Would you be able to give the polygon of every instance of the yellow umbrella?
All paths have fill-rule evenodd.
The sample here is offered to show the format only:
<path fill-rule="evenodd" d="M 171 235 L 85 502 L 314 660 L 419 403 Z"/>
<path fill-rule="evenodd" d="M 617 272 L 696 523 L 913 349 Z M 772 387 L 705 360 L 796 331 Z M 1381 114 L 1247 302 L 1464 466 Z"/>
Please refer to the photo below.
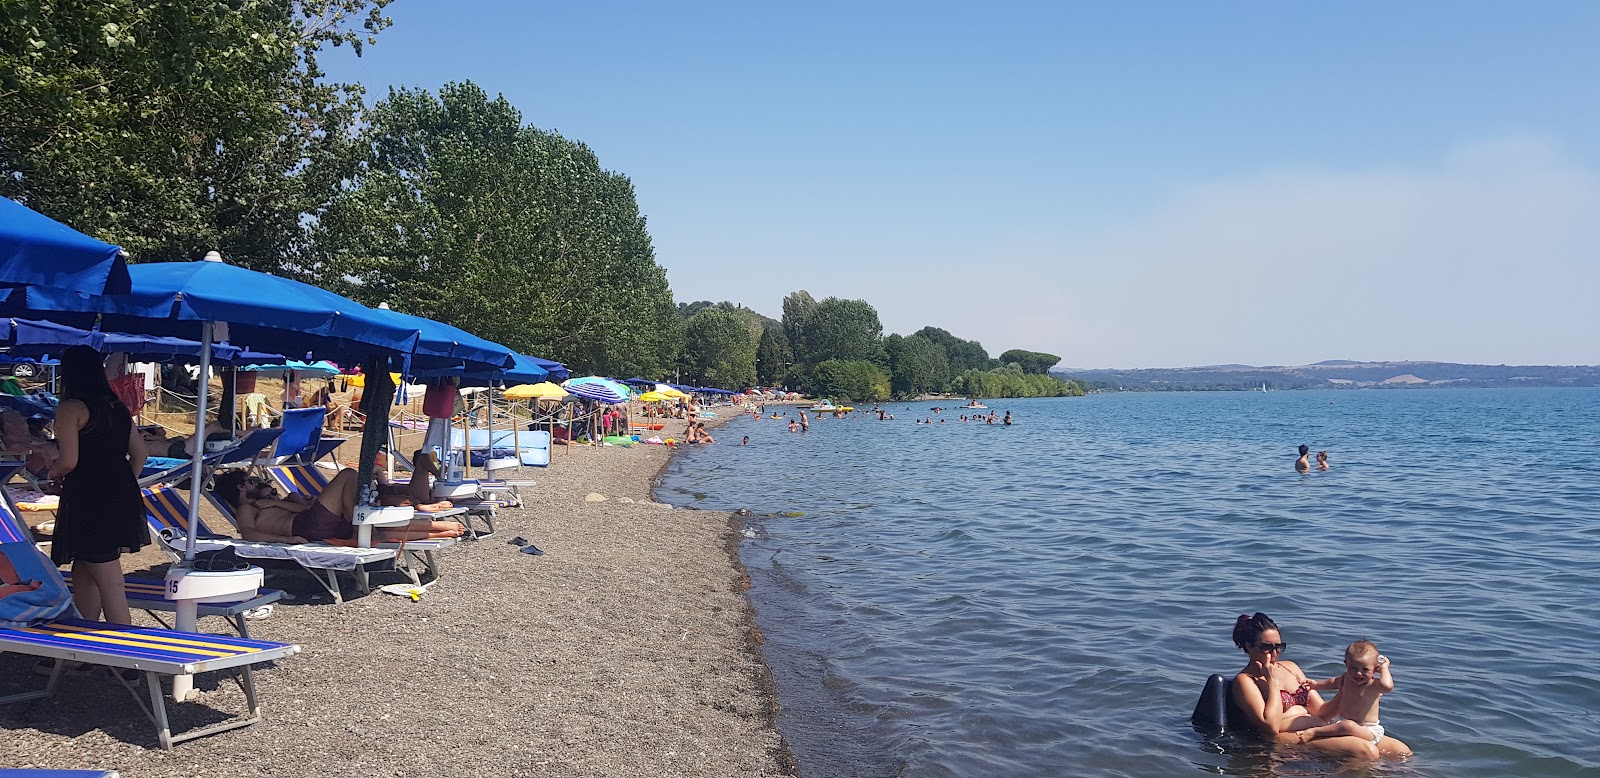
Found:
<path fill-rule="evenodd" d="M 651 391 L 643 394 L 636 398 L 638 400 L 642 402 L 658 402 L 670 399 L 667 395 L 661 392 Z"/>
<path fill-rule="evenodd" d="M 665 396 L 671 398 L 684 399 L 690 396 L 674 388 L 672 388 L 660 393 Z"/>
<path fill-rule="evenodd" d="M 511 399 L 556 398 L 564 397 L 568 394 L 562 387 L 550 382 L 542 382 L 538 384 L 526 384 L 515 386 L 505 390 L 504 397 Z"/>

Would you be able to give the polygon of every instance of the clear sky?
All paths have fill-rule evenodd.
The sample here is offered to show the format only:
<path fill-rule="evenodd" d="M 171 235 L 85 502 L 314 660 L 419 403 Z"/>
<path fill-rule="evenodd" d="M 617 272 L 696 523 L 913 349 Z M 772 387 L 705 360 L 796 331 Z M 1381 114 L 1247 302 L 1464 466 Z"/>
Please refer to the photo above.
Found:
<path fill-rule="evenodd" d="M 677 300 L 732 300 L 778 318 L 782 296 L 794 290 L 871 301 L 889 333 L 937 325 L 998 352 L 1017 347 L 1062 355 L 1064 367 L 1149 367 L 1224 363 L 1299 364 L 1334 358 L 1537 364 L 1600 364 L 1600 2 L 1089 3 L 1085 2 L 562 2 L 395 0 L 392 26 L 360 60 L 342 54 L 325 59 L 332 78 L 364 82 L 375 100 L 392 84 L 432 88 L 467 79 L 519 106 L 527 123 L 588 143 L 606 167 L 631 177 Z"/>

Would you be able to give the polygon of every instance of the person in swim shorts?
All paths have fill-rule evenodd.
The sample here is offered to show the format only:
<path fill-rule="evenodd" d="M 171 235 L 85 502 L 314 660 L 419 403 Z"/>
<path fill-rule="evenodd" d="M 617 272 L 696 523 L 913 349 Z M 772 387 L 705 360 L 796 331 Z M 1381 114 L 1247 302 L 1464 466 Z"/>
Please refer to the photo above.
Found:
<path fill-rule="evenodd" d="M 358 492 L 356 470 L 340 470 L 316 500 L 299 493 L 280 497 L 270 484 L 243 471 L 233 471 L 217 476 L 212 490 L 234 509 L 242 537 L 246 540 L 270 542 L 296 543 L 323 541 L 338 545 L 349 545 L 356 532 L 352 521 Z M 377 542 L 391 542 L 461 536 L 466 530 L 460 523 L 416 519 L 404 526 L 373 528 L 373 539 Z"/>

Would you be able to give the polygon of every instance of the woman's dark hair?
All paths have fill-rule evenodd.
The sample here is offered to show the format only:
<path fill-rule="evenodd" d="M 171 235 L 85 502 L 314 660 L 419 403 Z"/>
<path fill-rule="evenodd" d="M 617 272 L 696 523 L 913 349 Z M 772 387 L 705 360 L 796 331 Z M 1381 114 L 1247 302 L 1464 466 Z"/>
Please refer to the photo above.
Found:
<path fill-rule="evenodd" d="M 1301 444 L 1298 448 L 1298 452 L 1300 456 L 1305 456 L 1309 451 L 1309 447 L 1305 444 Z"/>
<path fill-rule="evenodd" d="M 100 352 L 86 345 L 76 345 L 68 348 L 62 353 L 60 363 L 61 395 L 62 399 L 76 399 L 82 401 L 98 400 L 108 397 L 115 397 L 105 375 L 104 357 Z"/>
<path fill-rule="evenodd" d="M 1257 612 L 1253 616 L 1241 615 L 1237 619 L 1233 629 L 1232 637 L 1233 641 L 1239 648 L 1244 649 L 1250 644 L 1255 643 L 1262 633 L 1269 630 L 1277 630 L 1278 627 L 1274 621 L 1264 613 Z"/>

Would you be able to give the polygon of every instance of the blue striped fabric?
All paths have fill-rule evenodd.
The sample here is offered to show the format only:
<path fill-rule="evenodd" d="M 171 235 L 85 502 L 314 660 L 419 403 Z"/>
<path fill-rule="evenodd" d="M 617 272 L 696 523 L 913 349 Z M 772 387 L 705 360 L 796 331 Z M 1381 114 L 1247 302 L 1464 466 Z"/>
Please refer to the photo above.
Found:
<path fill-rule="evenodd" d="M 0 630 L 0 641 L 45 647 L 92 652 L 101 655 L 179 664 L 186 664 L 240 656 L 280 648 L 285 644 L 201 633 L 187 633 L 156 629 L 150 629 L 73 619 L 64 619 L 52 623 L 31 627 Z"/>
<path fill-rule="evenodd" d="M 333 478 L 323 468 L 306 465 L 285 465 L 268 468 L 269 474 L 282 488 L 291 493 L 302 493 L 314 499 L 319 497 Z"/>
<path fill-rule="evenodd" d="M 9 500 L 0 498 L 0 543 L 31 542 L 31 535 L 24 526 L 20 518 L 11 510 Z"/>
<path fill-rule="evenodd" d="M 147 520 L 152 529 L 159 533 L 164 530 L 168 530 L 180 537 L 187 535 L 189 507 L 178 489 L 168 486 L 159 486 L 142 490 Z M 219 538 L 223 536 L 211 531 L 202 520 L 197 523 L 198 538 Z"/>

